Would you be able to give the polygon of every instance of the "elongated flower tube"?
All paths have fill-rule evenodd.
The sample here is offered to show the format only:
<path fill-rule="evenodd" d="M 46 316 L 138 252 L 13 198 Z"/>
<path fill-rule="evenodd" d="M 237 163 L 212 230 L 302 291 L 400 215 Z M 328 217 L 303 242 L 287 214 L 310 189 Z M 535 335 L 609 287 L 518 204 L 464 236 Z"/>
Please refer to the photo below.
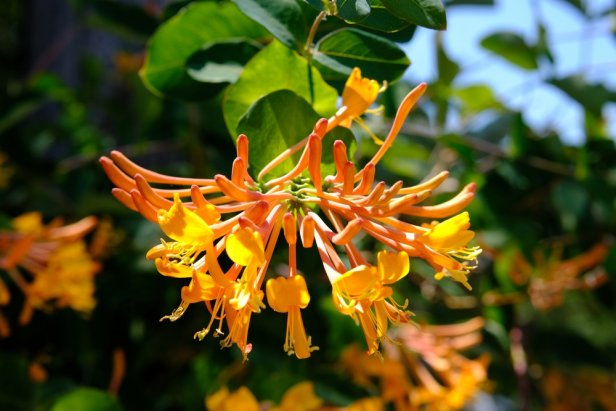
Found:
<path fill-rule="evenodd" d="M 370 353 L 377 351 L 389 325 L 408 322 L 412 313 L 393 299 L 393 285 L 409 274 L 412 258 L 423 259 L 433 266 L 437 278 L 450 277 L 469 287 L 468 276 L 481 249 L 467 245 L 473 236 L 468 214 L 462 211 L 474 197 L 475 185 L 470 183 L 451 199 L 440 204 L 423 204 L 448 177 L 446 170 L 417 185 L 405 187 L 401 180 L 390 185 L 383 181 L 375 181 L 376 166 L 393 143 L 411 109 L 427 89 L 421 83 L 402 100 L 389 132 L 372 158 L 361 169 L 349 158 L 344 142 L 337 140 L 330 146 L 324 146 L 324 138 L 333 128 L 358 118 L 371 106 L 379 92 L 379 83 L 361 77 L 359 70 L 353 70 L 343 93 L 343 105 L 333 117 L 319 120 L 303 139 L 276 156 L 255 175 L 249 173 L 249 138 L 241 134 L 236 141 L 237 152 L 230 177 L 219 175 L 203 179 L 166 176 L 139 166 L 116 150 L 99 161 L 115 187 L 111 192 L 121 203 L 158 225 L 169 238 L 151 249 L 147 257 L 156 261 L 156 267 L 162 275 L 189 279 L 182 291 L 182 302 L 172 314 L 163 318 L 177 320 L 194 302 L 203 302 L 211 313 L 210 322 L 194 335 L 201 339 L 213 329 L 215 336 L 227 335 L 221 345 L 237 344 L 245 358 L 252 348 L 247 339 L 251 314 L 262 312 L 264 283 L 272 256 L 281 236 L 288 245 L 288 273 L 283 277 L 270 280 L 265 287 L 271 309 L 289 314 L 284 350 L 301 358 L 308 357 L 313 349 L 304 329 L 300 311 L 308 305 L 310 277 L 301 276 L 297 260 L 297 246 L 316 247 L 332 289 L 334 304 L 341 313 L 352 317 L 363 328 Z M 381 245 L 376 262 L 371 262 L 353 240 L 362 235 L 372 236 Z M 332 151 L 335 172 L 326 175 L 321 167 L 323 153 Z M 299 161 L 290 169 L 280 170 L 280 165 L 297 152 Z"/>

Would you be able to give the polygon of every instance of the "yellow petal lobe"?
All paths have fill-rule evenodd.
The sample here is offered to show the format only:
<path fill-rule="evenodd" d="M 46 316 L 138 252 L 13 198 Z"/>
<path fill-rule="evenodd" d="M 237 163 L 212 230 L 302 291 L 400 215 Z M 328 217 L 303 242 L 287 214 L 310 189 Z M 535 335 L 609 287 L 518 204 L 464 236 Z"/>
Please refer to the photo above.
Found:
<path fill-rule="evenodd" d="M 260 266 L 265 262 L 265 256 L 262 238 L 259 233 L 249 228 L 242 228 L 231 234 L 227 237 L 226 244 L 226 251 L 230 259 L 237 264 L 244 266 L 248 266 L 253 261 Z"/>
<path fill-rule="evenodd" d="M 174 204 L 167 210 L 162 209 L 158 211 L 158 223 L 165 234 L 174 240 L 185 243 L 190 243 L 199 246 L 207 244 L 213 240 L 213 232 L 209 225 L 198 215 L 184 206 L 177 193 L 174 195 Z"/>

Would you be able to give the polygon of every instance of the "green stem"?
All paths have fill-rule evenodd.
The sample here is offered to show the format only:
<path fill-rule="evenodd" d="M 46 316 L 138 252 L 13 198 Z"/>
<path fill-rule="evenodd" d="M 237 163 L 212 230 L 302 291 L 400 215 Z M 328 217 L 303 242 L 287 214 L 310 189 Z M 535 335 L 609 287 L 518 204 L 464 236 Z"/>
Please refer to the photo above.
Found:
<path fill-rule="evenodd" d="M 304 51 L 308 60 L 310 61 L 312 57 L 312 48 L 313 50 L 312 44 L 318 28 L 320 22 L 324 19 L 326 15 L 326 11 L 321 11 L 317 16 L 314 21 L 309 31 L 305 46 Z"/>

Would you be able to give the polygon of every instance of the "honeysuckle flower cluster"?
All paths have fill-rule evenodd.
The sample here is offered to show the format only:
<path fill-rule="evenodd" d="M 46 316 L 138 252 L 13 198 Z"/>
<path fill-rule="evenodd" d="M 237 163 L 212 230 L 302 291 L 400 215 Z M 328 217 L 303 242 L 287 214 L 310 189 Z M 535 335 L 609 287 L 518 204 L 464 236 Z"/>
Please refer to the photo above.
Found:
<path fill-rule="evenodd" d="M 544 411 L 569 411 L 598 409 L 607 410 L 616 410 L 616 393 L 614 388 L 616 384 L 616 377 L 613 371 L 590 367 L 583 367 L 575 369 L 568 369 L 547 368 L 543 374 L 540 383 L 540 388 L 543 394 L 544 404 Z"/>
<path fill-rule="evenodd" d="M 514 284 L 526 287 L 526 294 L 520 293 L 501 294 L 495 291 L 490 291 L 483 296 L 484 303 L 491 305 L 498 305 L 518 302 L 528 298 L 536 309 L 545 311 L 560 305 L 564 302 L 566 291 L 591 289 L 601 286 L 609 280 L 605 268 L 601 265 L 608 255 L 609 247 L 606 243 L 601 242 L 596 244 L 590 249 L 569 259 L 562 259 L 563 244 L 555 244 L 545 255 L 545 250 L 538 248 L 534 250 L 532 261 L 527 260 L 521 253 L 516 253 L 512 260 L 512 264 L 509 274 Z M 490 251 L 496 256 L 498 252 Z"/>
<path fill-rule="evenodd" d="M 0 231 L 0 272 L 5 272 L 7 276 L 24 294 L 25 300 L 19 321 L 23 325 L 29 322 L 34 309 L 46 310 L 67 307 L 79 312 L 88 313 L 95 307 L 94 290 L 94 274 L 99 271 L 99 263 L 94 260 L 87 249 L 83 237 L 97 225 L 96 217 L 87 217 L 77 222 L 64 226 L 60 220 L 55 220 L 47 225 L 43 225 L 41 213 L 31 212 L 12 219 L 12 230 Z M 11 298 L 8 285 L 0 278 L 0 306 L 7 305 Z M 5 337 L 9 332 L 8 323 L 0 311 L 1 333 Z"/>
<path fill-rule="evenodd" d="M 306 280 L 297 265 L 297 246 L 316 247 L 332 289 L 332 299 L 338 311 L 354 319 L 363 329 L 369 354 L 376 352 L 390 325 L 407 322 L 411 315 L 406 303 L 394 300 L 392 285 L 409 274 L 411 258 L 421 258 L 434 267 L 436 278 L 451 277 L 470 289 L 467 278 L 481 249 L 467 245 L 473 236 L 465 208 L 474 197 L 475 185 L 469 184 L 450 200 L 436 205 L 421 205 L 448 176 L 446 170 L 415 186 L 405 187 L 401 180 L 390 185 L 375 181 L 375 167 L 392 145 L 411 109 L 427 88 L 421 83 L 403 99 L 389 132 L 376 153 L 360 170 L 348 156 L 345 142 L 338 140 L 331 146 L 323 147 L 323 137 L 337 126 L 348 126 L 373 104 L 381 88 L 376 81 L 364 78 L 356 68 L 346 82 L 341 107 L 332 118 L 319 120 L 305 138 L 276 157 L 253 177 L 249 172 L 249 139 L 241 134 L 236 141 L 237 154 L 229 177 L 219 174 L 209 179 L 170 177 L 138 166 L 117 150 L 99 160 L 114 186 L 113 195 L 126 206 L 159 225 L 170 240 L 163 240 L 146 254 L 163 276 L 191 279 L 182 289 L 180 306 L 164 319 L 174 321 L 182 316 L 190 304 L 204 302 L 211 314 L 210 322 L 194 336 L 201 339 L 210 333 L 222 337 L 221 346 L 237 345 L 246 359 L 253 346 L 247 341 L 251 316 L 265 308 L 264 296 L 273 311 L 288 314 L 284 351 L 305 359 L 316 349 L 304 328 L 301 311 L 311 302 Z M 272 255 L 280 237 L 288 244 L 288 273 L 269 279 L 267 274 Z M 362 232 L 374 238 L 383 245 L 375 261 L 370 261 L 352 240 Z M 332 150 L 336 170 L 334 175 L 323 175 L 321 167 L 323 150 Z M 302 151 L 293 169 L 282 174 L 273 172 L 283 161 Z M 229 268 L 220 267 L 220 256 L 225 255 L 233 262 Z M 407 218 L 423 218 L 423 223 L 408 223 Z"/>
<path fill-rule="evenodd" d="M 390 339 L 384 342 L 382 357 L 362 355 L 357 345 L 351 345 L 342 353 L 342 364 L 351 375 L 355 383 L 372 390 L 378 390 L 383 404 L 391 404 L 396 411 L 438 411 L 445 410 L 452 411 L 462 409 L 465 405 L 481 388 L 487 377 L 488 358 L 484 356 L 477 359 L 470 359 L 459 353 L 481 343 L 481 331 L 484 323 L 481 318 L 473 318 L 462 323 L 434 326 L 403 324 L 390 330 Z M 379 383 L 378 387 L 373 386 L 375 382 Z"/>

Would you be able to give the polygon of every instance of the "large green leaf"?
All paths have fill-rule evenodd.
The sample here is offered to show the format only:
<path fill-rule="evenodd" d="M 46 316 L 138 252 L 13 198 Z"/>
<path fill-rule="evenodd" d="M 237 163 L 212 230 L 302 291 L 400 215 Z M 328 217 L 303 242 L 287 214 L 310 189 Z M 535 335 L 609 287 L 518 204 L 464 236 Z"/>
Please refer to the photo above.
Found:
<path fill-rule="evenodd" d="M 441 0 L 381 0 L 382 4 L 395 15 L 413 24 L 433 29 L 444 30 L 447 26 L 445 9 Z"/>
<path fill-rule="evenodd" d="M 538 68 L 536 51 L 534 47 L 529 46 L 518 34 L 506 32 L 498 32 L 490 35 L 481 40 L 481 46 L 490 51 L 505 59 L 511 63 L 528 70 L 533 70 Z"/>
<path fill-rule="evenodd" d="M 262 97 L 274 91 L 284 89 L 291 90 L 309 102 L 317 113 L 321 116 L 328 117 L 334 114 L 336 110 L 337 91 L 325 82 L 316 68 L 309 66 L 306 60 L 279 42 L 274 41 L 251 59 L 246 65 L 238 81 L 228 88 L 223 105 L 225 123 L 232 136 L 236 136 L 239 121 L 253 103 Z"/>
<path fill-rule="evenodd" d="M 50 411 L 121 411 L 122 408 L 119 402 L 107 392 L 92 388 L 78 388 L 61 397 L 55 402 Z"/>
<path fill-rule="evenodd" d="M 370 8 L 370 13 L 362 20 L 358 24 L 360 26 L 375 30 L 390 33 L 399 31 L 409 27 L 410 23 L 392 13 L 378 0 L 370 0 L 369 4 Z"/>
<path fill-rule="evenodd" d="M 176 15 L 163 24 L 156 32 L 151 39 L 148 46 L 145 64 L 140 73 L 145 84 L 153 93 L 182 99 L 197 100 L 201 98 L 210 91 L 208 85 L 198 82 L 190 77 L 186 70 L 186 63 L 189 57 L 207 43 L 234 38 L 243 38 L 260 39 L 268 36 L 267 32 L 260 26 L 242 14 L 234 5 L 229 3 L 219 4 L 208 2 L 203 3 L 197 2 L 185 7 Z"/>
<path fill-rule="evenodd" d="M 308 136 L 320 117 L 304 99 L 290 90 L 278 90 L 258 100 L 242 118 L 238 126 L 238 132 L 245 134 L 250 138 L 249 152 L 250 172 L 255 176 L 270 161 L 283 151 Z M 351 132 L 345 128 L 338 127 L 326 135 L 322 142 L 323 146 L 323 153 L 321 170 L 324 176 L 335 171 L 332 146 L 334 141 L 338 139 L 343 140 L 347 146 L 348 154 L 351 159 L 355 146 L 355 141 Z M 266 175 L 269 177 L 279 176 L 292 169 L 301 154 L 301 150 L 291 158 L 286 160 L 271 172 Z"/>
<path fill-rule="evenodd" d="M 203 48 L 192 55 L 187 62 L 188 74 L 195 80 L 206 83 L 230 83 L 235 82 L 240 75 L 245 64 L 260 50 L 261 46 L 254 41 L 234 39 L 205 44 Z"/>
<path fill-rule="evenodd" d="M 584 108 L 598 117 L 601 116 L 602 110 L 605 103 L 616 101 L 616 92 L 608 89 L 604 86 L 600 84 L 589 84 L 583 77 L 577 76 L 571 76 L 562 78 L 553 78 L 547 81 L 551 84 L 559 88 L 572 98 L 581 104 Z"/>
<path fill-rule="evenodd" d="M 336 3 L 338 10 L 337 15 L 341 18 L 350 22 L 357 22 L 361 21 L 367 17 L 371 12 L 371 8 L 367 0 L 340 0 Z"/>
<path fill-rule="evenodd" d="M 315 10 L 309 7 L 303 6 L 299 0 L 279 0 L 275 1 L 267 0 L 232 0 L 244 14 L 264 27 L 284 44 L 291 48 L 298 50 L 302 50 L 306 42 L 308 33 L 313 22 L 317 14 Z"/>
<path fill-rule="evenodd" d="M 410 63 L 404 52 L 394 43 L 381 37 L 358 30 L 349 28 L 336 31 L 324 37 L 317 43 L 314 55 L 314 60 L 324 77 L 330 80 L 341 80 L 347 78 L 354 66 L 361 68 L 364 76 L 378 80 L 394 81 L 400 78 Z"/>

